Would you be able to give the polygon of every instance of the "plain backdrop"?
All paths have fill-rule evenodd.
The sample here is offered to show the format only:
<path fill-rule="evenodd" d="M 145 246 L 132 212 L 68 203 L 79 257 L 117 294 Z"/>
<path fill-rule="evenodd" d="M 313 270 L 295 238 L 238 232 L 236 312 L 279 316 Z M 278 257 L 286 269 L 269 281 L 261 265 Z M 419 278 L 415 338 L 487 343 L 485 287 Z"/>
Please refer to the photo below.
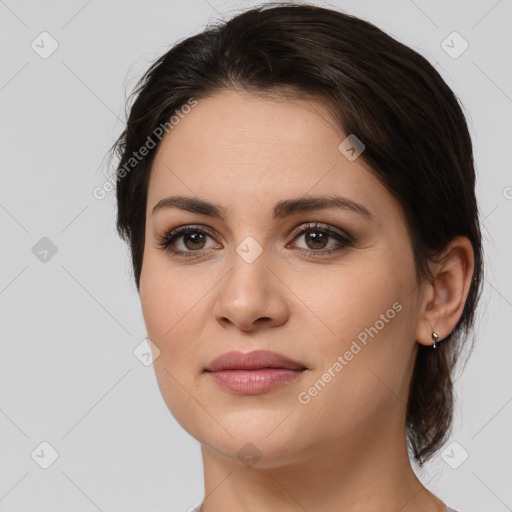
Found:
<path fill-rule="evenodd" d="M 182 430 L 165 406 L 157 386 L 152 366 L 145 366 L 138 357 L 146 334 L 126 248 L 115 232 L 115 199 L 112 191 L 99 201 L 91 192 L 104 184 L 108 173 L 104 155 L 123 128 L 125 98 L 149 64 L 179 40 L 203 30 L 208 22 L 226 18 L 257 2 L 210 0 L 166 1 L 76 0 L 66 1 L 0 0 L 0 230 L 0 510 L 12 512 L 185 511 L 203 499 L 203 482 L 199 443 Z M 512 0 L 449 1 L 443 0 L 351 1 L 316 2 L 366 19 L 426 57 L 440 72 L 464 106 L 474 144 L 487 273 L 477 321 L 476 348 L 465 369 L 456 371 L 456 407 L 453 433 L 444 450 L 418 474 L 424 484 L 459 512 L 512 511 L 512 376 L 511 367 L 512 262 L 512 142 Z"/>

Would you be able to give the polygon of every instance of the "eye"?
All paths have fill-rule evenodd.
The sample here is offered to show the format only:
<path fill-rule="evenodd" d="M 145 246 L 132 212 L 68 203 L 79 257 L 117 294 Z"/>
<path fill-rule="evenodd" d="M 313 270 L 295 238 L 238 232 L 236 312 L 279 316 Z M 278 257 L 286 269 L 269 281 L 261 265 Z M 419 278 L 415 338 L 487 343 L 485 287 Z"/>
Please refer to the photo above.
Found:
<path fill-rule="evenodd" d="M 324 225 L 317 223 L 309 223 L 300 230 L 295 232 L 293 236 L 293 242 L 304 236 L 306 244 L 306 248 L 297 248 L 302 252 L 312 256 L 320 256 L 340 251 L 348 246 L 353 246 L 354 238 L 350 235 L 329 225 Z M 177 256 L 191 257 L 198 256 L 204 251 L 213 248 L 206 245 L 208 238 L 213 239 L 215 235 L 211 228 L 190 225 L 186 226 L 181 226 L 166 233 L 158 239 L 158 245 L 171 254 Z M 336 241 L 334 245 L 329 246 L 329 239 Z"/>
<path fill-rule="evenodd" d="M 193 256 L 197 253 L 207 248 L 205 244 L 207 237 L 211 238 L 215 235 L 212 230 L 208 228 L 191 226 L 181 226 L 169 232 L 159 239 L 158 244 L 167 251 L 172 254 L 188 257 Z M 183 248 L 177 248 L 180 244 Z M 175 244 L 177 240 L 179 243 Z"/>
<path fill-rule="evenodd" d="M 303 238 L 306 244 L 306 248 L 299 248 L 304 252 L 312 256 L 324 255 L 339 251 L 348 246 L 353 246 L 354 239 L 351 235 L 347 234 L 342 231 L 330 226 L 317 223 L 312 223 L 302 227 L 302 229 L 294 234 L 294 241 Z M 333 239 L 338 242 L 333 245 L 328 246 L 329 239 Z"/>

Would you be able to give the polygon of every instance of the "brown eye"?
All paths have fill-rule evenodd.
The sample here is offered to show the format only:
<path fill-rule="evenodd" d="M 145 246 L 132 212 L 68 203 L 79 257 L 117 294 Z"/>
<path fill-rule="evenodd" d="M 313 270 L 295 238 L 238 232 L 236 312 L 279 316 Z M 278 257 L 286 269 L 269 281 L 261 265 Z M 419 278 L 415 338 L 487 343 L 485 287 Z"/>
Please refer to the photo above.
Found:
<path fill-rule="evenodd" d="M 314 230 L 307 230 L 304 234 L 305 239 L 306 243 L 310 248 L 315 249 L 323 249 L 326 245 L 330 236 L 322 231 Z"/>
<path fill-rule="evenodd" d="M 327 225 L 324 226 L 317 223 L 306 226 L 295 235 L 294 241 L 304 238 L 306 247 L 298 248 L 312 256 L 328 254 L 339 251 L 348 246 L 352 246 L 354 242 L 354 238 L 350 235 L 346 234 L 339 230 Z M 328 246 L 331 239 L 334 243 Z"/>
<path fill-rule="evenodd" d="M 352 246 L 354 242 L 354 238 L 350 235 L 346 234 L 342 231 L 327 225 L 322 225 L 315 223 L 306 226 L 301 230 L 295 234 L 294 241 L 304 238 L 306 247 L 297 247 L 294 243 L 292 246 L 311 256 L 321 256 L 341 251 L 348 246 Z M 211 229 L 203 227 L 187 226 L 180 226 L 162 236 L 159 240 L 159 245 L 172 255 L 177 256 L 192 257 L 201 255 L 208 249 L 215 247 L 215 244 L 207 246 L 208 239 L 214 239 L 214 233 Z"/>
<path fill-rule="evenodd" d="M 207 239 L 213 237 L 213 232 L 205 228 L 200 228 L 192 226 L 181 226 L 164 235 L 159 241 L 159 245 L 172 254 L 188 256 L 194 256 L 194 253 L 198 253 L 209 248 L 206 247 Z"/>
<path fill-rule="evenodd" d="M 204 245 L 206 236 L 208 236 L 204 234 L 196 231 L 181 235 L 183 239 L 183 243 L 186 248 L 192 250 L 202 249 Z"/>

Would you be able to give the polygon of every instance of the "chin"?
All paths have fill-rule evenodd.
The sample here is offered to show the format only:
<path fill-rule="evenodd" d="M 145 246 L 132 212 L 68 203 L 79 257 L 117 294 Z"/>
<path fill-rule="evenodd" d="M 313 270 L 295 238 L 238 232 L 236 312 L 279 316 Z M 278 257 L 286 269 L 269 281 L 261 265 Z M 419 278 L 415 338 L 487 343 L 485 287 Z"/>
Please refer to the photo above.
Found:
<path fill-rule="evenodd" d="M 291 464 L 305 458 L 307 452 L 316 444 L 313 439 L 310 444 L 304 436 L 304 432 L 293 413 L 288 416 L 291 411 L 279 407 L 271 411 L 258 408 L 245 411 L 233 411 L 223 414 L 210 408 L 210 412 L 217 421 L 213 420 L 207 422 L 189 418 L 188 421 L 179 421 L 183 428 L 206 448 L 226 459 L 244 466 L 262 469 L 269 469 Z"/>
<path fill-rule="evenodd" d="M 227 434 L 220 439 L 210 435 L 205 438 L 200 440 L 202 446 L 203 454 L 205 450 L 210 450 L 218 456 L 222 457 L 231 463 L 235 462 L 241 466 L 257 469 L 269 469 L 286 466 L 303 459 L 305 454 L 301 455 L 302 449 L 294 441 L 277 436 L 271 440 L 272 435 L 266 438 L 263 435 L 258 438 L 250 436 L 246 436 L 242 433 L 238 433 L 237 435 L 231 438 Z"/>

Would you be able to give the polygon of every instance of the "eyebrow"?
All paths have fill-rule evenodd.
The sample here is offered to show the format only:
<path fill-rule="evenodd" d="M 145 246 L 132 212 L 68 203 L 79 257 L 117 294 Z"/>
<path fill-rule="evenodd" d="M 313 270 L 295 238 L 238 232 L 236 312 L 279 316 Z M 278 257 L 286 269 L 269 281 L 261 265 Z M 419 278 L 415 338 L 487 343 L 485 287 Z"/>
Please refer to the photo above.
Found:
<path fill-rule="evenodd" d="M 344 197 L 330 196 L 304 197 L 279 201 L 274 207 L 272 211 L 272 217 L 275 219 L 281 219 L 298 213 L 324 209 L 330 209 L 334 208 L 352 211 L 362 216 L 368 220 L 373 222 L 377 220 L 372 213 L 363 205 Z M 175 208 L 224 220 L 226 219 L 226 213 L 224 209 L 219 206 L 201 199 L 183 196 L 171 196 L 160 200 L 154 207 L 152 211 L 153 215 L 161 210 Z"/>

